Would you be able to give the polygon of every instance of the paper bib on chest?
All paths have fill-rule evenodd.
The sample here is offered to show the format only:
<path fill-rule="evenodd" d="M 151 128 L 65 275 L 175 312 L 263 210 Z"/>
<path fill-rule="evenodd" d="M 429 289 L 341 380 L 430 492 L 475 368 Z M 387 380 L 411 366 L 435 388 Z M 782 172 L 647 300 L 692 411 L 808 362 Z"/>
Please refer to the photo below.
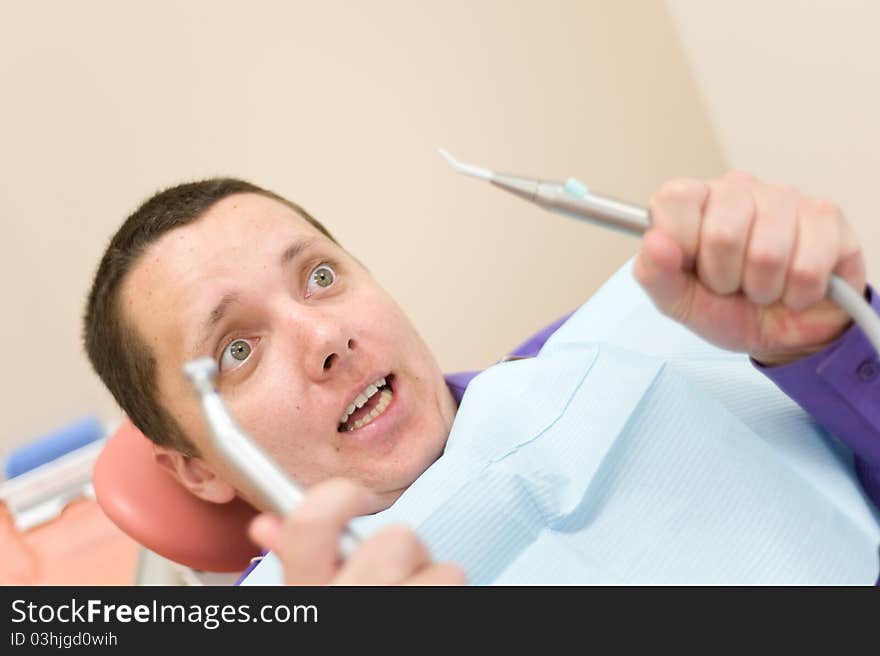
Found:
<path fill-rule="evenodd" d="M 659 583 L 873 583 L 877 580 L 879 532 L 876 514 L 855 480 L 849 453 L 749 363 L 747 356 L 714 348 L 659 314 L 633 280 L 628 264 L 558 330 L 536 358 L 499 364 L 480 374 L 467 388 L 445 452 L 388 511 L 357 520 L 355 526 L 367 534 L 388 523 L 404 522 L 418 531 L 436 559 L 458 561 L 474 584 Z"/>
<path fill-rule="evenodd" d="M 352 523 L 365 536 L 390 523 L 404 523 L 416 530 L 436 559 L 459 562 L 473 584 L 656 584 L 660 583 L 873 584 L 878 578 L 878 515 L 856 481 L 849 452 L 751 365 L 746 355 L 716 349 L 659 313 L 632 277 L 631 262 L 623 267 L 549 339 L 537 358 L 501 363 L 480 374 L 467 388 L 443 456 L 415 481 L 390 509 Z M 281 582 L 278 561 L 271 554 L 251 575 L 249 583 Z"/>

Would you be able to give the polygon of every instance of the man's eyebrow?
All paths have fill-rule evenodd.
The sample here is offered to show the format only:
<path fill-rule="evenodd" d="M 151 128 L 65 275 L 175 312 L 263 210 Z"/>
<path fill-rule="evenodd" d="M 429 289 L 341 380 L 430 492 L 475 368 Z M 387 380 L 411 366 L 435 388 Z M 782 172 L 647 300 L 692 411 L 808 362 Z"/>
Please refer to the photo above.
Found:
<path fill-rule="evenodd" d="M 194 351 L 194 355 L 202 352 L 214 328 L 224 317 L 230 306 L 240 301 L 240 295 L 236 292 L 227 292 L 213 309 L 208 317 L 203 323 L 199 332 L 199 337 L 196 343 L 197 345 Z"/>
<path fill-rule="evenodd" d="M 316 242 L 320 238 L 312 237 L 292 243 L 284 250 L 280 258 L 280 265 L 283 267 L 295 259 Z"/>

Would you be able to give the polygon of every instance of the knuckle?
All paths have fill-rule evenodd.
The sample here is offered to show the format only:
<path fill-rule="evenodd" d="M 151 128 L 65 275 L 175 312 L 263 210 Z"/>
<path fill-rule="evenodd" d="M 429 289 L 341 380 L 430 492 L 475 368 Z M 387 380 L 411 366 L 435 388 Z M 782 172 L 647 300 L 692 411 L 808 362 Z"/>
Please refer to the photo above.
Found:
<path fill-rule="evenodd" d="M 819 288 L 823 285 L 823 277 L 822 273 L 817 267 L 800 265 L 792 268 L 789 275 L 792 284 L 801 290 L 811 290 Z"/>
<path fill-rule="evenodd" d="M 799 210 L 802 218 L 815 222 L 823 222 L 831 220 L 843 221 L 843 213 L 840 207 L 831 200 L 820 198 L 805 197 L 801 199 Z"/>
<path fill-rule="evenodd" d="M 736 229 L 732 226 L 727 224 L 719 224 L 706 229 L 703 238 L 705 246 L 710 250 L 724 252 L 728 252 L 737 248 L 742 240 L 740 235 Z"/>
<path fill-rule="evenodd" d="M 698 180 L 687 178 L 681 178 L 667 181 L 660 189 L 659 195 L 663 198 L 673 200 L 689 200 L 699 196 L 703 191 L 705 184 Z"/>
<path fill-rule="evenodd" d="M 651 198 L 651 210 L 661 209 L 665 206 L 671 204 L 679 204 L 687 202 L 699 202 L 705 194 L 706 187 L 705 183 L 695 179 L 683 178 L 670 180 L 664 183 Z"/>
<path fill-rule="evenodd" d="M 824 217 L 829 217 L 842 218 L 843 213 L 840 207 L 830 199 L 820 198 L 815 200 L 815 207 L 817 212 Z"/>
<path fill-rule="evenodd" d="M 754 268 L 763 271 L 776 269 L 782 267 L 785 261 L 786 257 L 785 251 L 781 248 L 765 245 L 756 246 L 749 250 L 746 256 L 746 263 L 749 268 Z"/>
<path fill-rule="evenodd" d="M 785 184 L 774 184 L 769 186 L 769 189 L 777 194 L 781 197 L 788 198 L 794 198 L 800 196 L 800 194 L 796 188 L 791 185 Z"/>
<path fill-rule="evenodd" d="M 756 182 L 754 176 L 747 172 L 740 170 L 731 170 L 724 175 L 722 179 L 728 183 L 736 185 L 750 185 Z"/>

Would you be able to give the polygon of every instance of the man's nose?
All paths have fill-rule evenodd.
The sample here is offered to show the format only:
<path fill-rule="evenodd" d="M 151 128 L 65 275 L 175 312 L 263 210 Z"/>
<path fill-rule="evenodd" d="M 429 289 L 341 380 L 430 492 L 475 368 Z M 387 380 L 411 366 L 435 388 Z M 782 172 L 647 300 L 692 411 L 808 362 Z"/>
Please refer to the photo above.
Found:
<path fill-rule="evenodd" d="M 351 337 L 340 341 L 338 346 L 334 350 L 326 349 L 327 353 L 322 362 L 320 375 L 326 375 L 339 369 L 347 363 L 347 361 L 355 347 L 355 342 Z"/>
<path fill-rule="evenodd" d="M 337 318 L 315 313 L 304 318 L 302 329 L 306 342 L 305 355 L 305 368 L 308 376 L 314 380 L 319 381 L 336 374 L 348 367 L 357 345 L 356 341 L 350 330 L 340 323 Z"/>

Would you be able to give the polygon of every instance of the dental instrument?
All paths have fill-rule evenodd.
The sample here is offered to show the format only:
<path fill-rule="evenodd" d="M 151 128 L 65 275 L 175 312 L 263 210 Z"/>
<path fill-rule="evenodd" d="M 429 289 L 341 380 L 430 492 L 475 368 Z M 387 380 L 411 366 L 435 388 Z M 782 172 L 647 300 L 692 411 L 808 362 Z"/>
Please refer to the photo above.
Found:
<path fill-rule="evenodd" d="M 267 507 L 282 517 L 286 516 L 302 501 L 303 493 L 300 487 L 280 469 L 270 456 L 255 443 L 236 423 L 228 411 L 214 383 L 218 370 L 218 364 L 209 356 L 186 362 L 184 372 L 198 396 L 215 447 L 219 456 L 256 490 Z M 358 546 L 360 539 L 349 527 L 340 538 L 340 550 L 343 558 L 348 558 Z"/>
<path fill-rule="evenodd" d="M 499 173 L 459 161 L 441 147 L 438 151 L 456 172 L 487 181 L 496 186 L 551 211 L 610 228 L 631 235 L 640 236 L 652 226 L 648 209 L 590 192 L 584 184 L 571 177 L 565 183 L 553 182 Z M 880 319 L 874 313 L 869 303 L 855 290 L 835 274 L 830 276 L 827 295 L 848 314 L 863 331 L 879 356 L 880 354 Z"/>

